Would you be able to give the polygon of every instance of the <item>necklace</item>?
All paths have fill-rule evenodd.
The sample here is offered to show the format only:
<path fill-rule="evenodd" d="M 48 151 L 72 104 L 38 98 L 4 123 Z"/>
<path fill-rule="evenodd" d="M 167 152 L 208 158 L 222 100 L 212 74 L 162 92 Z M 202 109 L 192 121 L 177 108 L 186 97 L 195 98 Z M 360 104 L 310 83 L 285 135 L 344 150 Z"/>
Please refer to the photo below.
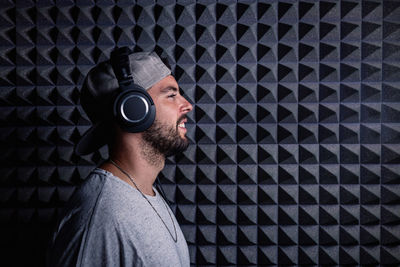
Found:
<path fill-rule="evenodd" d="M 130 175 L 118 165 L 110 158 L 109 161 L 123 173 L 127 176 L 129 180 L 133 183 L 136 188 L 140 193 L 144 199 L 146 199 L 149 204 L 161 220 L 164 225 L 169 233 L 171 237 L 176 244 L 177 240 L 177 234 L 175 224 L 171 214 L 165 202 L 161 196 L 161 198 L 166 208 L 172 222 L 174 230 L 174 233 L 175 237 L 174 237 L 164 221 L 153 205 L 151 203 L 144 193 L 142 193 L 142 192 L 136 184 Z"/>

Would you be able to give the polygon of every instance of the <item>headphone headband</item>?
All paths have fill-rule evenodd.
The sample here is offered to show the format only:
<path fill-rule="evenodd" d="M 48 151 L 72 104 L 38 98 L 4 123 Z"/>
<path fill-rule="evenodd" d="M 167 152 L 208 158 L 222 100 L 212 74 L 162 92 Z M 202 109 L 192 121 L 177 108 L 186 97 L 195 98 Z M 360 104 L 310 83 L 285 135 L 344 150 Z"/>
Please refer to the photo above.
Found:
<path fill-rule="evenodd" d="M 111 64 L 114 72 L 117 79 L 120 84 L 122 83 L 124 84 L 129 82 L 133 82 L 129 60 L 129 55 L 132 51 L 127 47 L 120 47 L 112 51 L 111 56 Z"/>

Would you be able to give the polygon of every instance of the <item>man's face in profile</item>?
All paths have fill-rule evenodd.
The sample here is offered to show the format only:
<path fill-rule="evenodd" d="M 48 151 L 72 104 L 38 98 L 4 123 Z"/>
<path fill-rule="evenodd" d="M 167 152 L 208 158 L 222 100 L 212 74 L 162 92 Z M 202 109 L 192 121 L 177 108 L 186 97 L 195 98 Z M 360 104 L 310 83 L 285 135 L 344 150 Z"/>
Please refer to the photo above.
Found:
<path fill-rule="evenodd" d="M 152 126 L 143 133 L 143 139 L 154 147 L 159 152 L 167 157 L 182 152 L 187 149 L 189 143 L 186 134 L 187 130 L 185 124 L 187 121 L 186 114 L 192 110 L 192 105 L 180 94 L 178 84 L 173 76 L 169 75 L 153 86 L 148 91 L 148 92 L 152 98 L 156 107 L 156 118 Z"/>

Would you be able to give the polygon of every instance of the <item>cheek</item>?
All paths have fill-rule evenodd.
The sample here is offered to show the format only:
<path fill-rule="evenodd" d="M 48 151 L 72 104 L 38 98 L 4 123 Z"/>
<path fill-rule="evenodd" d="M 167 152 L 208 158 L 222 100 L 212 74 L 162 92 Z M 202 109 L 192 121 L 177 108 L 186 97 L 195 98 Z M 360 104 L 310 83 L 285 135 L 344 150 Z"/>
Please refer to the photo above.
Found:
<path fill-rule="evenodd" d="M 162 123 L 176 123 L 177 121 L 177 114 L 173 110 L 168 108 L 164 106 L 161 106 L 157 107 L 156 105 L 156 120 L 160 121 Z"/>

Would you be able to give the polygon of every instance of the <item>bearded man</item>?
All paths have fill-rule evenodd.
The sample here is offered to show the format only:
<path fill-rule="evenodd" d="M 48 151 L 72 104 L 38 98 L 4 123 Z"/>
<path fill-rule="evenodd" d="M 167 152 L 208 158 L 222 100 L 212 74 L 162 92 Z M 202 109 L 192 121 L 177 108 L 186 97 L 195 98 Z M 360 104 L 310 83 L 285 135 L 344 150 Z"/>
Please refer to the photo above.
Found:
<path fill-rule="evenodd" d="M 88 73 L 81 91 L 81 105 L 93 124 L 77 145 L 77 154 L 84 155 L 95 151 L 104 145 L 108 144 L 110 159 L 92 171 L 70 200 L 52 238 L 47 257 L 47 266 L 190 266 L 188 247 L 185 238 L 173 213 L 163 198 L 153 185 L 159 173 L 164 167 L 166 157 L 184 151 L 188 145 L 185 125 L 187 121 L 186 114 L 192 110 L 192 106 L 180 93 L 178 85 L 168 65 L 153 52 L 131 53 L 128 48 L 114 50 L 110 61 L 100 63 Z"/>

